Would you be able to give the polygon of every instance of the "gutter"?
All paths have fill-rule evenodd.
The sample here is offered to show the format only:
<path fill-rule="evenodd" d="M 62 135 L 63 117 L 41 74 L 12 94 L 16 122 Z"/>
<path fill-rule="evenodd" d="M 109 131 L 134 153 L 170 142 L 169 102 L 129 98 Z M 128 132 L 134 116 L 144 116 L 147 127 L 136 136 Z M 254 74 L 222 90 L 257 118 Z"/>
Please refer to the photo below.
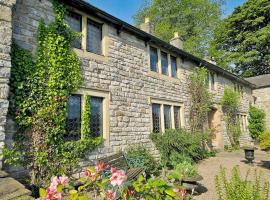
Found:
<path fill-rule="evenodd" d="M 102 19 L 108 23 L 112 25 L 117 29 L 117 33 L 120 34 L 124 30 L 131 33 L 136 35 L 139 38 L 145 41 L 145 45 L 149 42 L 157 44 L 169 50 L 170 50 L 179 55 L 183 58 L 192 60 L 200 66 L 204 66 L 209 69 L 213 71 L 217 72 L 230 79 L 239 82 L 252 88 L 253 90 L 257 86 L 243 79 L 224 69 L 206 61 L 197 57 L 178 48 L 164 41 L 129 24 L 123 21 L 92 5 L 88 3 L 83 0 L 59 0 L 69 6 L 74 7 L 89 14 L 97 17 Z"/>

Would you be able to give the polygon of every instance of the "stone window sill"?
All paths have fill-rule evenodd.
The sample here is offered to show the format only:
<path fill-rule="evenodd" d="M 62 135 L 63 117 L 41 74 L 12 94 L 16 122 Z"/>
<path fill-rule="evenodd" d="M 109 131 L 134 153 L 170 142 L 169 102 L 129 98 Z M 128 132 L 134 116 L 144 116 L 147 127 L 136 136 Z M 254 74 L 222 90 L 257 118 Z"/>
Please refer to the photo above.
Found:
<path fill-rule="evenodd" d="M 108 57 L 106 56 L 97 54 L 90 52 L 87 51 L 82 49 L 78 49 L 74 48 L 75 53 L 80 57 L 83 58 L 87 58 L 93 60 L 104 62 L 108 62 Z"/>
<path fill-rule="evenodd" d="M 170 77 L 170 76 L 158 73 L 159 72 L 148 71 L 147 75 L 154 78 L 158 78 L 164 80 L 170 81 L 172 82 L 179 83 L 181 82 L 179 78 L 174 77 Z"/>

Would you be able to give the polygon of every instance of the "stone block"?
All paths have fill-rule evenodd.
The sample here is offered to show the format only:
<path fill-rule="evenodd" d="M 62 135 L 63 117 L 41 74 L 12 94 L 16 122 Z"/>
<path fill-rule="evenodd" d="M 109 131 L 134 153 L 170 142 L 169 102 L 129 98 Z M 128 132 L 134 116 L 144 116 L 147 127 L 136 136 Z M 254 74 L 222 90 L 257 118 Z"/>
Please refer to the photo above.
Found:
<path fill-rule="evenodd" d="M 1 20 L 11 22 L 12 20 L 12 10 L 11 8 L 0 4 L 0 22 Z"/>
<path fill-rule="evenodd" d="M 7 5 L 5 6 L 10 6 L 10 7 L 14 5 L 16 2 L 16 0 L 0 0 L 0 4 Z"/>

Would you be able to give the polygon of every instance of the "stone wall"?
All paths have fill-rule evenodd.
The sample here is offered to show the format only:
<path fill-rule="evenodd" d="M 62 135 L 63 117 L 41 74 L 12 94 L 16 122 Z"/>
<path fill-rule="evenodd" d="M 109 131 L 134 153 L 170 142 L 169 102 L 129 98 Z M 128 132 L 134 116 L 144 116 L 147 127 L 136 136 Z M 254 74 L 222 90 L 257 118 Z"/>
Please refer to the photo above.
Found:
<path fill-rule="evenodd" d="M 253 96 L 255 96 L 256 97 L 255 104 L 258 107 L 264 110 L 264 111 L 266 115 L 266 120 L 265 118 L 266 123 L 266 127 L 270 132 L 270 87 L 264 87 L 266 88 L 261 88 L 253 90 Z"/>
<path fill-rule="evenodd" d="M 3 147 L 4 147 L 6 122 L 7 120 L 7 115 L 9 103 L 8 99 L 9 87 L 8 85 L 10 76 L 11 62 L 10 54 L 12 37 L 12 7 L 14 3 L 15 5 L 16 0 L 0 0 L 0 154 Z M 0 170 L 2 167 L 2 157 L 0 157 Z"/>
<path fill-rule="evenodd" d="M 196 65 L 187 59 L 181 60 L 180 75 L 179 79 L 172 78 L 149 71 L 149 57 L 148 48 L 143 41 L 128 33 L 122 31 L 119 35 L 114 27 L 107 25 L 107 33 L 106 56 L 94 56 L 85 52 L 77 51 L 82 63 L 84 82 L 81 91 L 96 90 L 110 93 L 109 106 L 109 142 L 95 152 L 89 155 L 89 159 L 100 157 L 105 155 L 112 154 L 133 144 L 141 144 L 148 148 L 153 154 L 158 155 L 154 147 L 149 138 L 151 130 L 151 109 L 150 98 L 154 98 L 183 103 L 184 107 L 184 113 L 185 127 L 189 127 L 188 122 L 190 99 L 187 85 L 189 76 Z M 20 46 L 31 51 L 35 54 L 36 46 L 36 37 L 38 22 L 43 17 L 48 24 L 53 18 L 52 4 L 47 0 L 17 0 L 13 15 L 13 37 Z M 216 94 L 215 101 L 218 106 L 225 86 L 232 85 L 231 81 L 221 75 L 217 75 L 217 89 L 213 92 Z M 241 110 L 246 113 L 251 96 L 251 90 L 245 87 L 245 92 L 241 104 Z M 221 132 L 224 137 L 224 144 L 228 144 L 228 139 L 224 122 L 222 115 L 221 117 Z M 7 131 L 7 137 L 11 142 L 11 137 L 14 130 L 11 119 L 8 133 Z M 247 138 L 247 132 L 243 135 Z"/>

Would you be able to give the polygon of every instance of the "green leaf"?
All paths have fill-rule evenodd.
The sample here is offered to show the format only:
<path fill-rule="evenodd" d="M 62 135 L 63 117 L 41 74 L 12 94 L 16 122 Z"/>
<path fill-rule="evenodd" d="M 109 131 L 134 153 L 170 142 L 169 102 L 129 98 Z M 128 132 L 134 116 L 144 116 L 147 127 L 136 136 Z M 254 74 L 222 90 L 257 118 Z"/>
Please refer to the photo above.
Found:
<path fill-rule="evenodd" d="M 46 194 L 46 189 L 42 188 L 39 189 L 39 194 L 41 198 L 45 197 L 47 193 Z"/>

